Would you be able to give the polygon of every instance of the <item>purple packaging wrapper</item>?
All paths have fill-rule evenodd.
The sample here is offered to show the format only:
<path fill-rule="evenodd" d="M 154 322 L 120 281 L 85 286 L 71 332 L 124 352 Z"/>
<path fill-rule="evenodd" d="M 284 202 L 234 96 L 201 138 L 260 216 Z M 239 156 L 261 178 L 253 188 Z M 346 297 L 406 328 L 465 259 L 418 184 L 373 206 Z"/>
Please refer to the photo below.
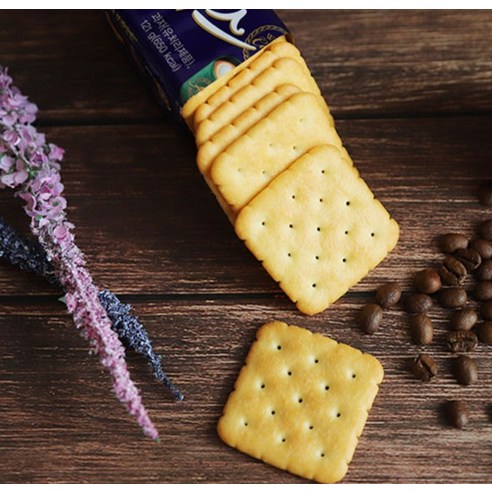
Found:
<path fill-rule="evenodd" d="M 125 46 L 140 69 L 150 81 L 160 101 L 181 121 L 181 108 L 188 99 L 250 57 L 277 38 L 288 34 L 288 30 L 273 10 L 253 9 L 228 10 L 200 9 L 172 9 L 158 10 L 108 10 L 108 18 L 117 36 Z"/>

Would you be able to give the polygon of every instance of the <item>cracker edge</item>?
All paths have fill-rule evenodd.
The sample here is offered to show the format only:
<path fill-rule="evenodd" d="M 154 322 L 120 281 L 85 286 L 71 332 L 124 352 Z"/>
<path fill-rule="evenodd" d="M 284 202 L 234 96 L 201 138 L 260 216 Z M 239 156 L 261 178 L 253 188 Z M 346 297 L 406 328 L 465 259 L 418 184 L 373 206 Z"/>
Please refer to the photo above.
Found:
<path fill-rule="evenodd" d="M 294 325 L 290 325 L 285 322 L 273 320 L 262 325 L 256 332 L 255 339 L 251 344 L 240 370 L 234 382 L 233 388 L 228 395 L 227 400 L 223 407 L 221 416 L 219 418 L 216 427 L 217 434 L 224 444 L 240 453 L 266 465 L 291 474 L 297 477 L 307 480 L 315 481 L 319 483 L 337 483 L 344 479 L 348 472 L 350 463 L 351 463 L 359 445 L 359 441 L 366 426 L 369 414 L 379 393 L 380 386 L 384 379 L 385 373 L 384 368 L 380 360 L 376 357 L 355 347 L 337 341 L 321 333 L 313 332 L 311 330 Z M 236 386 L 241 376 L 242 372 L 246 370 L 246 367 L 254 346 L 260 339 L 263 333 L 273 327 L 277 327 L 277 329 L 287 330 L 293 328 L 306 332 L 312 336 L 332 339 L 338 345 L 344 345 L 353 350 L 357 351 L 364 357 L 369 357 L 371 361 L 378 373 L 375 379 L 376 392 L 370 406 L 366 408 L 366 416 L 361 431 L 356 437 L 356 443 L 352 457 L 346 464 L 345 470 L 342 475 L 331 482 L 320 482 L 316 479 L 316 475 L 310 479 L 293 472 L 287 468 L 283 469 L 269 463 L 244 452 L 237 447 L 229 443 L 222 425 L 223 419 L 225 416 L 230 397 L 236 390 Z"/>

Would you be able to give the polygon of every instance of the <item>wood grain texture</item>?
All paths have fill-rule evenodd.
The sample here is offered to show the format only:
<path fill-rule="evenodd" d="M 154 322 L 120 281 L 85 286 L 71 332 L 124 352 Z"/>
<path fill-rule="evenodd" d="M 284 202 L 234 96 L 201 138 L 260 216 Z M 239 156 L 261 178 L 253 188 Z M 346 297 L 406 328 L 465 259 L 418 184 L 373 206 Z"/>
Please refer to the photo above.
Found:
<path fill-rule="evenodd" d="M 177 136 L 171 124 L 90 127 L 82 126 L 47 129 L 47 137 L 68 149 L 63 170 L 71 220 L 77 225 L 77 237 L 87 256 L 94 276 L 101 284 L 121 293 L 158 294 L 189 294 L 274 293 L 278 288 L 242 244 L 194 165 L 195 150 L 187 138 Z M 436 234 L 462 230 L 472 235 L 474 225 L 488 216 L 488 212 L 478 205 L 475 191 L 482 179 L 491 176 L 492 141 L 489 137 L 492 117 L 455 117 L 434 119 L 364 120 L 340 121 L 337 127 L 364 179 L 401 225 L 401 240 L 396 250 L 374 274 L 382 279 L 391 277 L 396 267 L 402 277 L 415 267 L 440 258 L 431 242 Z M 0 272 L 0 286 L 3 295 L 41 294 L 53 292 L 27 275 L 6 277 Z M 20 228 L 25 228 L 27 220 L 9 193 L 0 194 L 0 208 Z M 354 288 L 366 289 L 363 282 Z"/>
<path fill-rule="evenodd" d="M 337 128 L 365 180 L 401 225 L 401 239 L 394 253 L 327 311 L 311 318 L 300 314 L 243 246 L 196 169 L 193 143 L 161 112 L 114 39 L 100 11 L 33 13 L 2 11 L 0 17 L 0 63 L 9 65 L 18 85 L 39 104 L 43 132 L 67 150 L 63 171 L 69 214 L 96 281 L 130 301 L 152 337 L 170 375 L 187 396 L 184 402 L 176 404 L 152 377 L 144 361 L 130 353 L 129 366 L 163 438 L 159 444 L 146 440 L 111 392 L 109 379 L 79 336 L 57 298 L 58 293 L 42 281 L 0 262 L 0 453 L 0 482 L 13 483 L 218 483 L 303 483 L 301 479 L 248 457 L 222 444 L 214 429 L 257 329 L 266 321 L 278 319 L 325 334 L 378 356 L 385 367 L 385 378 L 344 482 L 490 483 L 492 476 L 492 360 L 490 347 L 481 344 L 474 353 L 479 369 L 479 382 L 470 388 L 457 385 L 452 372 L 453 355 L 443 348 L 450 312 L 435 304 L 430 313 L 436 329 L 435 342 L 426 350 L 439 361 L 440 378 L 426 385 L 410 375 L 409 362 L 422 350 L 410 341 L 407 316 L 399 307 L 386 312 L 381 329 L 372 336 L 362 334 L 355 321 L 360 307 L 373 299 L 375 287 L 389 280 L 399 281 L 409 294 L 413 272 L 441 261 L 434 239 L 441 233 L 462 231 L 472 238 L 480 221 L 492 217 L 492 211 L 477 204 L 476 190 L 482 179 L 492 179 L 492 14 L 484 11 L 278 11 L 293 32 L 337 119 Z M 443 417 L 442 403 L 453 398 L 465 399 L 471 411 L 470 425 L 462 431 L 449 427 Z M 0 193 L 0 215 L 27 232 L 27 219 L 9 191 Z"/>
<path fill-rule="evenodd" d="M 413 115 L 439 113 L 490 113 L 492 106 L 492 13 L 488 11 L 324 11 L 308 10 L 279 11 L 279 15 L 293 33 L 336 118 L 376 115 Z M 22 87 L 43 108 L 42 119 L 50 121 L 135 121 L 164 119 L 153 99 L 138 78 L 109 29 L 102 12 L 76 11 L 69 14 L 63 11 L 53 11 L 30 14 L 20 11 L 6 13 L 0 17 L 0 40 L 2 63 L 11 67 L 11 72 Z"/>
<path fill-rule="evenodd" d="M 4 350 L 1 359 L 2 396 L 0 410 L 2 473 L 4 481 L 165 482 L 257 482 L 302 483 L 300 479 L 260 463 L 224 446 L 215 433 L 216 422 L 258 327 L 267 319 L 283 319 L 325 334 L 374 354 L 381 360 L 385 369 L 385 377 L 346 479 L 347 482 L 486 481 L 490 473 L 490 396 L 492 389 L 490 350 L 482 345 L 474 355 L 480 368 L 480 382 L 475 387 L 463 388 L 455 382 L 451 369 L 452 356 L 442 348 L 448 313 L 436 306 L 431 312 L 436 326 L 436 341 L 428 351 L 439 362 L 440 378 L 429 384 L 418 382 L 408 371 L 409 362 L 420 350 L 412 344 L 406 328 L 408 318 L 398 308 L 387 313 L 381 331 L 373 336 L 361 335 L 354 322 L 361 303 L 370 299 L 368 295 L 363 299 L 348 296 L 320 317 L 308 318 L 296 312 L 289 303 L 254 299 L 246 300 L 230 299 L 191 303 L 185 300 L 135 303 L 135 308 L 151 334 L 169 372 L 185 393 L 187 399 L 181 403 L 172 402 L 159 385 L 149 380 L 147 368 L 140 360 L 130 356 L 130 367 L 144 395 L 145 401 L 162 434 L 161 444 L 149 442 L 141 437 L 131 418 L 127 417 L 108 390 L 108 380 L 86 350 L 60 305 L 55 302 L 19 302 L 3 306 L 0 327 L 21 326 L 17 339 L 2 328 L 0 338 Z M 458 430 L 448 427 L 443 419 L 441 406 L 444 400 L 462 397 L 469 403 L 472 419 L 468 429 Z M 453 465 L 459 452 L 460 468 Z"/>

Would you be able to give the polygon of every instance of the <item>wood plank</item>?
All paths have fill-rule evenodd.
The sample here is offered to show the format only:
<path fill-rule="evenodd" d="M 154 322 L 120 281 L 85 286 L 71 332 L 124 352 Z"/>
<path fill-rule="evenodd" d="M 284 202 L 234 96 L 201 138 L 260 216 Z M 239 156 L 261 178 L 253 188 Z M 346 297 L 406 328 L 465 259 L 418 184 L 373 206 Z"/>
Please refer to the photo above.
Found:
<path fill-rule="evenodd" d="M 398 307 L 385 312 L 382 328 L 373 336 L 362 334 L 355 319 L 362 304 L 372 301 L 376 286 L 390 280 L 400 281 L 408 295 L 413 272 L 441 260 L 434 241 L 437 233 L 462 232 L 472 237 L 479 221 L 491 218 L 491 211 L 478 205 L 475 192 L 482 179 L 492 179 L 491 111 L 492 107 L 492 14 L 488 11 L 384 11 L 280 10 L 279 14 L 290 27 L 337 119 L 337 128 L 365 180 L 402 226 L 400 242 L 388 259 L 325 312 L 311 318 L 301 315 L 238 239 L 195 167 L 195 149 L 189 136 L 179 131 L 160 109 L 124 55 L 100 11 L 7 11 L 0 15 L 0 62 L 9 65 L 17 83 L 41 108 L 40 119 L 49 138 L 67 149 L 63 172 L 70 217 L 77 226 L 77 238 L 97 282 L 121 295 L 124 302 L 130 302 L 149 332 L 169 374 L 185 393 L 186 401 L 176 404 L 153 379 L 144 361 L 129 353 L 130 370 L 162 435 L 159 445 L 147 440 L 111 393 L 109 379 L 76 331 L 56 292 L 41 280 L 0 262 L 0 463 L 0 482 L 12 483 L 243 483 L 303 483 L 299 478 L 263 464 L 223 445 L 214 428 L 258 327 L 274 318 L 318 331 L 378 356 L 385 367 L 385 378 L 345 482 L 444 483 L 489 483 L 492 459 L 492 361 L 489 348 L 481 344 L 473 354 L 479 366 L 479 383 L 468 388 L 457 385 L 452 372 L 453 356 L 443 347 L 451 313 L 435 304 L 430 312 L 437 333 L 427 350 L 439 362 L 439 379 L 425 385 L 410 375 L 409 363 L 422 349 L 410 342 L 408 316 Z M 472 420 L 465 430 L 452 429 L 443 419 L 442 402 L 456 397 L 468 402 Z M 0 192 L 0 214 L 27 233 L 27 219 L 9 191 Z M 469 278 L 464 286 L 470 292 L 474 284 Z M 468 306 L 479 306 L 470 296 Z"/>
<path fill-rule="evenodd" d="M 187 396 L 184 402 L 175 404 L 152 379 L 145 364 L 134 356 L 129 357 L 130 368 L 143 394 L 144 400 L 161 433 L 161 441 L 158 445 L 141 436 L 137 427 L 110 392 L 108 379 L 94 358 L 87 354 L 86 343 L 79 337 L 59 303 L 33 300 L 3 303 L 0 312 L 0 344 L 4 348 L 0 356 L 0 479 L 4 482 L 96 482 L 141 483 L 156 482 L 303 483 L 301 479 L 261 463 L 225 446 L 216 435 L 215 425 L 258 327 L 269 319 L 279 319 L 306 327 L 367 351 L 380 358 L 385 369 L 385 378 L 344 482 L 443 483 L 462 482 L 487 483 L 490 479 L 492 421 L 490 417 L 492 385 L 492 361 L 489 347 L 481 346 L 473 353 L 479 367 L 480 381 L 472 387 L 458 386 L 451 371 L 452 355 L 442 347 L 449 312 L 436 307 L 430 312 L 436 327 L 436 339 L 427 351 L 439 362 L 440 374 L 437 380 L 427 384 L 418 381 L 408 372 L 408 363 L 421 350 L 411 343 L 408 333 L 408 318 L 399 308 L 388 311 L 380 331 L 371 336 L 362 334 L 354 323 L 359 307 L 371 297 L 368 293 L 361 297 L 348 296 L 320 317 L 308 318 L 299 314 L 287 302 L 274 303 L 260 299 L 207 301 L 174 300 L 135 302 L 135 309 L 154 340 L 155 347 L 163 356 L 168 371 Z M 463 430 L 452 429 L 444 420 L 441 412 L 443 401 L 459 397 L 468 403 L 471 414 L 470 426 Z"/>
<path fill-rule="evenodd" d="M 97 282 L 122 294 L 180 294 L 221 295 L 233 293 L 278 293 L 279 289 L 239 240 L 196 169 L 192 142 L 176 135 L 171 123 L 152 126 L 64 127 L 48 129 L 48 138 L 68 149 L 62 175 L 69 204 L 69 217 L 77 226 L 77 237 Z M 433 243 L 436 234 L 460 230 L 471 236 L 477 223 L 491 214 L 477 203 L 475 191 L 482 179 L 492 178 L 492 142 L 488 131 L 492 119 L 481 117 L 440 119 L 357 120 L 339 122 L 338 129 L 364 179 L 400 223 L 401 235 L 399 245 L 384 263 L 353 290 L 365 290 L 370 282 L 407 277 L 411 271 L 439 260 L 440 256 Z M 0 262 L 0 291 L 3 296 L 28 294 L 41 295 L 55 293 L 40 282 Z M 27 223 L 19 206 L 7 190 L 0 194 L 0 213 L 25 232 Z"/>
<path fill-rule="evenodd" d="M 337 118 L 352 118 L 356 116 L 394 116 L 404 114 L 420 115 L 425 114 L 490 113 L 492 106 L 492 13 L 488 11 L 397 11 L 279 10 L 279 15 L 292 31 L 312 71 Z M 17 83 L 42 109 L 40 116 L 44 121 L 154 121 L 165 118 L 127 60 L 109 28 L 101 11 L 55 11 L 45 12 L 3 11 L 0 20 L 0 44 L 3 64 L 9 65 Z"/>

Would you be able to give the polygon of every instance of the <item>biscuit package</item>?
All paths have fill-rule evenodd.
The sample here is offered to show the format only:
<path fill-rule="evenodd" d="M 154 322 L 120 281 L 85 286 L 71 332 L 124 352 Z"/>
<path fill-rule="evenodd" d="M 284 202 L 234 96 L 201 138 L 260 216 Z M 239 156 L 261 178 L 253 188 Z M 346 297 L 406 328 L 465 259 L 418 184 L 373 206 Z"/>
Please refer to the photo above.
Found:
<path fill-rule="evenodd" d="M 238 66 L 251 59 L 264 47 L 278 38 L 287 34 L 287 29 L 273 10 L 240 9 L 236 10 L 194 9 L 142 9 L 140 10 L 112 10 L 108 12 L 109 21 L 118 37 L 124 44 L 135 61 L 152 83 L 161 101 L 177 115 L 181 115 L 182 107 L 185 102 L 220 78 L 229 78 Z"/>
<path fill-rule="evenodd" d="M 273 11 L 269 10 L 116 10 L 109 13 L 113 27 L 139 65 L 150 77 L 160 97 L 194 136 L 197 148 L 197 167 L 240 238 L 301 312 L 312 315 L 322 312 L 379 264 L 396 245 L 399 233 L 398 226 L 362 179 L 335 128 L 335 122 L 316 82 L 287 29 Z"/>

